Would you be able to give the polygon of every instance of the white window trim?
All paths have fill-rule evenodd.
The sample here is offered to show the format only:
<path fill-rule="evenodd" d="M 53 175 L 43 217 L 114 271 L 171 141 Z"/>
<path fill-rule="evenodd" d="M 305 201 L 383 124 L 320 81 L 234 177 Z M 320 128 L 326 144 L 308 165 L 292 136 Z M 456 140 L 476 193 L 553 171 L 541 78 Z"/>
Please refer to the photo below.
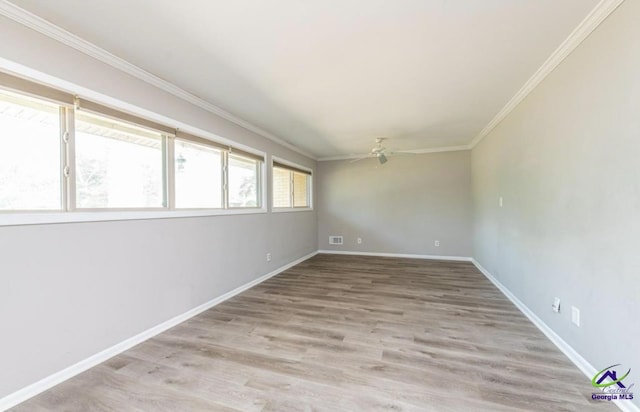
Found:
<path fill-rule="evenodd" d="M 314 210 L 313 208 L 306 207 L 288 208 L 278 207 L 272 209 L 272 213 L 279 213 L 300 212 L 310 212 Z"/>
<path fill-rule="evenodd" d="M 276 156 L 271 156 L 270 163 L 271 171 L 273 172 L 274 162 L 276 162 L 309 172 L 311 177 L 309 181 L 308 195 L 309 195 L 309 207 L 273 207 L 273 194 L 274 190 L 273 183 L 273 174 L 271 176 L 271 191 L 272 195 L 269 202 L 272 213 L 306 212 L 314 211 L 314 198 L 313 193 L 314 178 L 313 169 L 281 158 Z"/>
<path fill-rule="evenodd" d="M 234 210 L 238 211 L 254 209 L 264 209 L 266 212 L 266 204 L 265 202 L 267 189 L 264 187 L 266 180 L 266 169 L 267 157 L 266 153 L 262 154 L 263 160 L 259 162 L 259 166 L 257 178 L 257 198 L 260 202 L 260 206 L 256 207 L 233 207 L 229 206 L 228 191 L 229 161 L 229 155 L 232 154 L 236 156 L 242 157 L 242 155 L 234 154 L 227 151 L 223 156 L 225 169 L 223 175 L 224 180 L 223 185 L 224 188 L 223 193 L 225 198 L 223 203 L 225 208 L 224 210 Z M 247 152 L 259 155 L 261 154 L 256 151 L 252 150 Z"/>
<path fill-rule="evenodd" d="M 61 211 L 41 212 L 13 212 L 0 214 L 0 227 L 9 226 L 36 225 L 66 223 L 98 222 L 111 221 L 136 220 L 183 218 L 233 215 L 256 214 L 264 214 L 268 211 L 264 208 L 253 208 L 251 209 L 205 209 L 173 210 L 161 210 L 155 211 L 147 210 L 97 211 L 67 212 Z"/>
<path fill-rule="evenodd" d="M 201 217 L 268 213 L 267 164 L 267 153 L 219 135 L 189 125 L 172 118 L 164 116 L 66 81 L 35 71 L 24 66 L 11 64 L 7 68 L 7 61 L 0 57 L 0 68 L 35 81 L 41 82 L 59 90 L 74 90 L 99 104 L 103 104 L 163 124 L 170 124 L 215 143 L 227 145 L 263 158 L 258 178 L 261 203 L 260 207 L 248 208 L 210 208 L 176 209 L 173 198 L 175 186 L 173 171 L 173 148 L 174 137 L 166 137 L 166 157 L 167 175 L 165 180 L 167 201 L 166 207 L 151 208 L 110 209 L 75 209 L 75 189 L 75 184 L 67 188 L 68 179 L 75 179 L 75 167 L 70 167 L 70 175 L 62 179 L 61 195 L 67 194 L 68 198 L 62 199 L 61 210 L 14 210 L 0 211 L 0 227 L 10 226 L 111 221 Z M 68 129 L 68 142 L 64 142 L 61 135 L 61 164 L 62 168 L 75 164 L 75 126 Z M 74 124 L 75 110 L 67 110 L 67 122 Z"/>

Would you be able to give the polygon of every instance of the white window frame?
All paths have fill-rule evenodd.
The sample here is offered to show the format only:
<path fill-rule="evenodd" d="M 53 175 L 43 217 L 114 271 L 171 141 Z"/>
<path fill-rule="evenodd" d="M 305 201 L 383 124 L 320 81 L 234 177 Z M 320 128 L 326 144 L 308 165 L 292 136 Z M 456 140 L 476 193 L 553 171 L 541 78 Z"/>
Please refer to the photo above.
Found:
<path fill-rule="evenodd" d="M 29 90 L 22 90 L 18 88 L 13 88 L 9 85 L 4 85 L 0 83 L 0 90 L 6 91 L 24 97 L 52 103 L 58 106 L 59 130 L 58 134 L 59 148 L 59 167 L 58 171 L 60 178 L 60 209 L 30 209 L 0 210 L 0 227 L 6 216 L 16 214 L 27 216 L 33 214 L 50 214 L 55 215 L 67 212 L 68 202 L 68 174 L 70 169 L 68 169 L 69 161 L 69 146 L 68 142 L 69 136 L 67 133 L 69 126 L 69 112 L 73 113 L 73 110 L 69 110 L 72 105 L 52 99 L 45 95 L 40 95 Z M 49 90 L 45 92 L 55 93 L 55 91 Z M 33 87 L 37 89 L 38 85 Z"/>
<path fill-rule="evenodd" d="M 265 170 L 264 166 L 266 162 L 263 157 L 263 160 L 253 159 L 258 161 L 257 170 L 257 180 L 256 197 L 259 203 L 259 205 L 255 207 L 233 207 L 229 206 L 229 193 L 228 188 L 229 166 L 229 154 L 240 157 L 244 157 L 243 154 L 235 153 L 232 151 L 227 151 L 224 155 L 224 172 L 223 176 L 224 182 L 224 205 L 226 210 L 246 210 L 255 209 L 266 210 L 263 193 L 267 191 L 264 190 L 265 174 Z M 254 154 L 251 151 L 246 153 Z M 245 158 L 251 159 L 249 156 Z"/>
<path fill-rule="evenodd" d="M 270 205 L 272 213 L 302 212 L 314 210 L 314 201 L 313 190 L 314 186 L 313 171 L 312 169 L 276 156 L 272 156 L 270 161 L 271 171 L 271 179 L 270 183 L 271 187 L 271 194 Z M 294 193 L 293 172 L 291 175 L 291 190 L 290 195 L 292 207 L 274 207 L 273 202 L 273 193 L 275 192 L 273 174 L 273 170 L 275 166 L 274 163 L 279 163 L 285 166 L 289 166 L 294 169 L 298 169 L 302 171 L 306 171 L 309 173 L 307 192 L 308 190 L 308 201 L 309 205 L 305 207 L 294 207 Z"/>
<path fill-rule="evenodd" d="M 187 139 L 175 136 L 168 139 L 167 150 L 167 172 L 170 177 L 169 187 L 167 191 L 168 197 L 169 210 L 176 211 L 218 211 L 229 210 L 226 206 L 226 156 L 226 151 L 216 145 L 199 142 L 191 141 Z M 176 140 L 197 146 L 209 147 L 220 151 L 221 175 L 221 197 L 220 202 L 221 206 L 217 208 L 191 207 L 176 207 L 175 162 L 175 146 Z"/>
<path fill-rule="evenodd" d="M 0 227 L 5 226 L 128 220 L 157 219 L 227 215 L 260 214 L 267 213 L 268 191 L 265 185 L 267 181 L 267 153 L 252 148 L 192 127 L 201 142 L 208 142 L 215 147 L 225 146 L 227 150 L 222 150 L 224 168 L 226 167 L 229 151 L 235 149 L 238 156 L 254 156 L 259 159 L 257 196 L 260 206 L 253 207 L 227 208 L 227 188 L 223 186 L 223 208 L 189 209 L 175 209 L 175 135 L 163 133 L 163 141 L 164 207 L 152 208 L 122 208 L 76 209 L 75 172 L 75 109 L 72 104 L 64 103 L 53 99 L 59 96 L 67 98 L 71 95 L 48 86 L 42 86 L 30 80 L 25 80 L 0 72 L 0 79 L 13 78 L 20 88 L 0 83 L 0 88 L 19 94 L 52 101 L 60 106 L 60 141 L 61 147 L 60 172 L 62 177 L 61 188 L 61 210 L 8 210 L 0 211 Z M 132 117 L 137 117 L 137 112 L 142 113 L 140 119 L 160 117 L 154 114 L 119 101 L 105 102 L 117 112 L 119 107 L 124 106 L 127 113 L 132 113 Z M 139 124 L 126 118 L 116 119 L 146 129 L 146 124 Z M 159 124 L 177 123 L 182 127 L 190 128 L 182 123 L 162 119 Z M 93 105 L 101 105 L 100 100 L 96 98 L 95 103 L 87 102 Z M 227 173 L 223 170 L 223 179 L 227 178 Z M 37 94 L 44 89 L 45 95 Z M 90 95 L 96 93 L 86 91 Z"/>
<path fill-rule="evenodd" d="M 76 171 L 75 156 L 76 152 L 75 119 L 75 114 L 78 109 L 71 110 L 72 116 L 70 123 L 70 138 L 74 163 L 68 163 L 69 171 L 69 178 L 67 179 L 68 197 L 73 198 L 73 202 L 69 202 L 66 212 L 123 212 L 146 211 L 148 212 L 169 210 L 169 182 L 167 169 L 168 163 L 166 163 L 168 155 L 168 141 L 171 136 L 165 132 L 158 131 L 136 123 L 127 119 L 121 119 L 97 112 L 89 114 L 108 119 L 112 117 L 114 121 L 125 124 L 129 124 L 136 128 L 149 130 L 160 134 L 161 144 L 162 160 L 163 206 L 153 207 L 136 207 L 114 208 L 78 208 L 76 202 L 76 186 L 75 175 Z M 71 171 L 73 171 L 73 180 L 71 180 Z"/>

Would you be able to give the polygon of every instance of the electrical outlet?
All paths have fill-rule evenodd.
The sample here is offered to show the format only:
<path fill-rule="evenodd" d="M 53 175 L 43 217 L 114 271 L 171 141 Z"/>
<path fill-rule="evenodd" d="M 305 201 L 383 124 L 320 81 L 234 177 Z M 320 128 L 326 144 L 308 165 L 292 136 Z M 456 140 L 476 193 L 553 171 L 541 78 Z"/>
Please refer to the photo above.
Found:
<path fill-rule="evenodd" d="M 572 306 L 571 309 L 571 317 L 572 321 L 575 325 L 579 327 L 580 325 L 580 310 L 574 306 Z"/>
<path fill-rule="evenodd" d="M 440 247 L 440 242 L 439 240 L 435 240 L 435 245 L 436 247 Z"/>
<path fill-rule="evenodd" d="M 267 261 L 271 261 L 272 259 L 272 255 L 271 253 L 267 253 L 266 255 L 266 259 Z"/>
<path fill-rule="evenodd" d="M 359 237 L 357 239 L 357 244 L 362 244 L 362 239 L 363 238 Z"/>
<path fill-rule="evenodd" d="M 559 297 L 555 297 L 552 306 L 552 310 L 557 313 L 561 312 L 560 311 L 560 299 Z"/>

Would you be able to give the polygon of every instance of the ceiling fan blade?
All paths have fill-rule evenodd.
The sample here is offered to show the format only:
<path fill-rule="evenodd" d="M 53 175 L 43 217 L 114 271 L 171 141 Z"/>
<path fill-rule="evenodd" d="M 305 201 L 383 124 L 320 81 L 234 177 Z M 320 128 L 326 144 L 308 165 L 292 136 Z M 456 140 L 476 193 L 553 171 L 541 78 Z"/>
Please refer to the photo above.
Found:
<path fill-rule="evenodd" d="M 416 153 L 408 151 L 389 151 L 391 152 L 386 152 L 387 155 L 394 156 L 411 156 L 416 155 Z"/>
<path fill-rule="evenodd" d="M 379 155 L 377 157 L 381 165 L 387 162 L 388 159 L 387 158 L 384 153 L 379 153 Z"/>
<path fill-rule="evenodd" d="M 367 155 L 365 156 L 353 159 L 348 163 L 353 163 L 366 159 L 370 157 L 371 156 Z"/>

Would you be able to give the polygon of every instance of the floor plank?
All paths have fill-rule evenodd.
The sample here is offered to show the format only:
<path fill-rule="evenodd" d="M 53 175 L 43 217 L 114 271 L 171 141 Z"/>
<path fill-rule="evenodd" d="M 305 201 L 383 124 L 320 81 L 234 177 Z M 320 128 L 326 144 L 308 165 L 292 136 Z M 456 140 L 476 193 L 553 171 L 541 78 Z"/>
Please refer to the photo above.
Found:
<path fill-rule="evenodd" d="M 14 408 L 18 411 L 62 410 L 67 411 L 336 411 L 340 410 L 365 411 L 577 411 L 616 410 L 611 404 L 591 401 L 590 382 L 470 263 L 375 257 L 332 255 L 318 255 L 247 291 Z"/>

